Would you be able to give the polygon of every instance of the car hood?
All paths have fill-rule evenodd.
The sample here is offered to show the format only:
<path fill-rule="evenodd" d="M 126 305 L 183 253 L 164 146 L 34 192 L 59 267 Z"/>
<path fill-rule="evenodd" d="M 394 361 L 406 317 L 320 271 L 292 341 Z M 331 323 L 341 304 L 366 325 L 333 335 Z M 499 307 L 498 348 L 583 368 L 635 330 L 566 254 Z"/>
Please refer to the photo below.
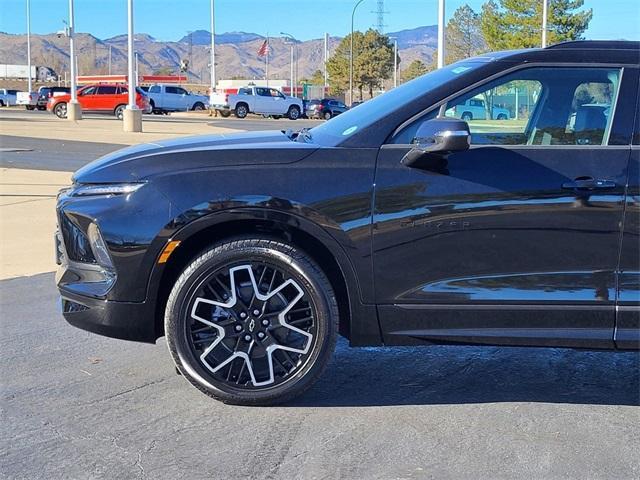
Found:
<path fill-rule="evenodd" d="M 292 141 L 281 131 L 263 131 L 242 133 L 186 137 L 132 146 L 110 153 L 90 163 L 77 171 L 73 176 L 74 183 L 111 183 L 143 180 L 155 175 L 182 170 L 194 170 L 239 165 L 258 165 L 292 163 L 302 159 L 318 149 L 317 145 Z"/>

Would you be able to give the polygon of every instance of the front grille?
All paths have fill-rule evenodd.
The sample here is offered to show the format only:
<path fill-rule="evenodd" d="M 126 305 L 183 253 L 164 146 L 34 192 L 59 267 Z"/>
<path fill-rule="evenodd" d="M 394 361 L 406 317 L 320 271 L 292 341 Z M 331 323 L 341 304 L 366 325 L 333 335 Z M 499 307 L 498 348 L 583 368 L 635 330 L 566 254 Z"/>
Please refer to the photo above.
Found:
<path fill-rule="evenodd" d="M 93 264 L 97 263 L 89 242 L 87 238 L 84 234 L 64 213 L 60 213 L 59 218 L 59 225 L 64 241 L 64 248 L 68 259 L 73 261 Z"/>

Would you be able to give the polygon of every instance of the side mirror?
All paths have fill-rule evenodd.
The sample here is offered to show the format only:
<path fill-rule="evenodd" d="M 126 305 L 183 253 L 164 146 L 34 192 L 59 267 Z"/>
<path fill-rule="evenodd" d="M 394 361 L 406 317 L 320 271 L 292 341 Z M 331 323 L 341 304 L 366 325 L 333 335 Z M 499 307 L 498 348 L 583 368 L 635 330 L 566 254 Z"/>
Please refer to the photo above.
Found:
<path fill-rule="evenodd" d="M 471 136 L 468 124 L 464 120 L 439 117 L 424 122 L 418 128 L 416 135 L 412 141 L 413 147 L 402 159 L 403 164 L 410 167 L 420 167 L 421 159 L 428 154 L 433 154 L 437 156 L 443 156 L 448 154 L 467 150 L 471 142 Z"/>

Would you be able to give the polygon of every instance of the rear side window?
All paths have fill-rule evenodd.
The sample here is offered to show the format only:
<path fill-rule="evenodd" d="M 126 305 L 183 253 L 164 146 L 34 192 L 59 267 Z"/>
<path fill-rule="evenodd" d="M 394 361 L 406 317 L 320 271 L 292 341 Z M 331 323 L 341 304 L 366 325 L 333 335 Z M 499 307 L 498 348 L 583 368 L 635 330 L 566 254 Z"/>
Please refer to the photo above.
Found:
<path fill-rule="evenodd" d="M 160 86 L 156 85 L 149 87 L 149 93 L 160 93 L 161 91 L 161 90 Z"/>
<path fill-rule="evenodd" d="M 100 86 L 97 93 L 100 95 L 112 95 L 116 94 L 117 89 L 116 86 Z"/>

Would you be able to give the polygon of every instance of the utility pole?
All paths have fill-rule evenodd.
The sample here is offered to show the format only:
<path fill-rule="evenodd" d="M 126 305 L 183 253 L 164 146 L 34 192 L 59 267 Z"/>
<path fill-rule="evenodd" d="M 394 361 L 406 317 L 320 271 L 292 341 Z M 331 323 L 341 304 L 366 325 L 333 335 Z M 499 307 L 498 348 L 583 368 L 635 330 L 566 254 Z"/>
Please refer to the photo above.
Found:
<path fill-rule="evenodd" d="M 128 36 L 127 40 L 128 48 L 128 104 L 123 113 L 123 130 L 126 132 L 142 132 L 142 113 L 138 108 L 136 102 L 136 85 L 134 55 L 134 34 L 133 11 L 133 0 L 127 0 L 128 14 Z"/>
<path fill-rule="evenodd" d="M 27 25 L 27 51 L 28 73 L 28 91 L 30 95 L 32 91 L 32 83 L 31 60 L 30 35 L 30 0 L 26 0 Z"/>
<path fill-rule="evenodd" d="M 437 69 L 444 67 L 445 53 L 445 0 L 438 0 L 438 26 L 437 49 Z"/>
<path fill-rule="evenodd" d="M 298 59 L 296 39 L 290 34 L 284 32 L 280 32 L 280 34 L 290 39 L 291 45 L 291 96 L 297 97 L 297 71 L 298 73 L 297 63 Z M 294 54 L 294 48 L 295 50 L 295 57 Z"/>
<path fill-rule="evenodd" d="M 543 0 L 543 4 L 542 27 L 542 48 L 545 48 L 547 45 L 547 36 L 548 4 L 548 0 Z"/>
<path fill-rule="evenodd" d="M 393 61 L 394 65 L 393 72 L 393 88 L 396 88 L 398 83 L 398 79 L 397 75 L 398 71 L 398 61 L 397 63 L 398 55 L 398 46 L 397 37 L 388 37 L 391 41 L 392 39 L 394 43 L 393 54 Z"/>
<path fill-rule="evenodd" d="M 328 48 L 329 34 L 325 32 L 324 39 L 324 83 L 325 91 L 328 84 L 328 74 L 327 70 L 328 54 Z"/>
<path fill-rule="evenodd" d="M 108 70 L 108 74 L 111 75 L 112 73 L 112 45 L 109 45 L 109 53 Z"/>
<path fill-rule="evenodd" d="M 354 20 L 355 14 L 357 7 L 365 0 L 358 0 L 353 9 L 351 19 L 351 26 L 350 49 L 350 58 L 349 81 L 349 101 L 350 105 L 353 104 L 353 74 L 354 52 L 354 39 L 353 41 L 354 33 Z"/>
<path fill-rule="evenodd" d="M 70 62 L 71 92 L 71 100 L 67 106 L 67 119 L 74 121 L 82 119 L 82 114 L 81 107 L 77 99 L 77 58 L 75 54 L 75 50 L 74 39 L 75 35 L 74 6 L 74 0 L 69 0 L 69 18 L 68 33 L 70 45 Z"/>
<path fill-rule="evenodd" d="M 211 0 L 210 5 L 210 12 L 211 44 L 210 71 L 211 93 L 215 92 L 216 84 L 216 78 L 215 55 L 215 27 L 214 4 L 214 0 Z"/>

